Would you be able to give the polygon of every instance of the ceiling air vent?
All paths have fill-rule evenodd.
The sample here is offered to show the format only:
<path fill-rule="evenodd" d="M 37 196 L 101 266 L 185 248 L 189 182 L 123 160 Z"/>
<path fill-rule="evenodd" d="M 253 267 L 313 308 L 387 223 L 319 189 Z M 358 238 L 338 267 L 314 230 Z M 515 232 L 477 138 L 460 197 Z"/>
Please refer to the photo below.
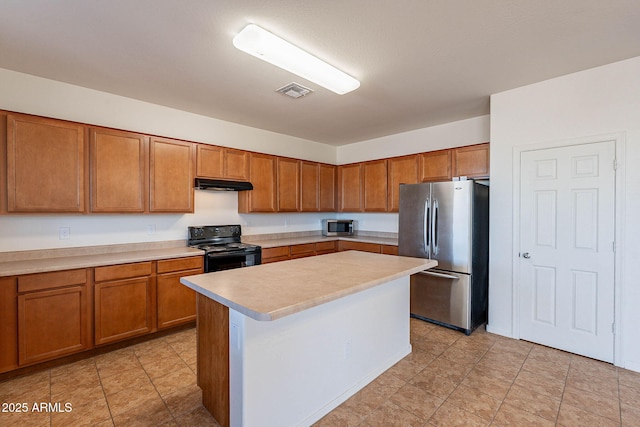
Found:
<path fill-rule="evenodd" d="M 276 90 L 276 91 L 295 99 L 303 97 L 313 92 L 313 90 L 296 83 L 291 83 Z"/>

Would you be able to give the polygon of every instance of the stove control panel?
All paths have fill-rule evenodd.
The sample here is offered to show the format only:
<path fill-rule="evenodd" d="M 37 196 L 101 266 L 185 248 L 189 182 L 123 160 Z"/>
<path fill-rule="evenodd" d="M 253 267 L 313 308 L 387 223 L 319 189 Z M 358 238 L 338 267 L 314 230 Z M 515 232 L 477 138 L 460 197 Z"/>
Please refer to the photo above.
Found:
<path fill-rule="evenodd" d="M 203 240 L 221 238 L 227 238 L 231 237 L 238 238 L 241 236 L 241 225 L 225 225 L 223 226 L 210 226 L 188 227 L 188 236 L 189 240 Z"/>

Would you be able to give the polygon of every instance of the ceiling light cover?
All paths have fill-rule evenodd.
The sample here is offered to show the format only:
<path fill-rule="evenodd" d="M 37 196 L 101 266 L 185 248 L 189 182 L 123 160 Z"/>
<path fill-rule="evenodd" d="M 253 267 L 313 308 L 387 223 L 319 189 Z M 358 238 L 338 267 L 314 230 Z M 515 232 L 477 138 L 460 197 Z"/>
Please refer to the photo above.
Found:
<path fill-rule="evenodd" d="M 356 79 L 327 63 L 254 24 L 250 24 L 234 37 L 233 43 L 236 48 L 326 88 L 338 94 L 344 94 L 352 91 L 360 87 L 360 82 Z"/>

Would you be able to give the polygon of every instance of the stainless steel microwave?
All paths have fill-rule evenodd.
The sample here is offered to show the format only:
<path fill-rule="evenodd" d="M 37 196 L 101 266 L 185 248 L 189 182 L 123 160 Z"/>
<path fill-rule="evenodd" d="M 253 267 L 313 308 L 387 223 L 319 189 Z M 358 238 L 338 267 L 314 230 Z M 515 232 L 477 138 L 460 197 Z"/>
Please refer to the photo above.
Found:
<path fill-rule="evenodd" d="M 322 234 L 325 236 L 349 236 L 354 234 L 354 220 L 336 219 L 323 219 L 322 222 Z"/>

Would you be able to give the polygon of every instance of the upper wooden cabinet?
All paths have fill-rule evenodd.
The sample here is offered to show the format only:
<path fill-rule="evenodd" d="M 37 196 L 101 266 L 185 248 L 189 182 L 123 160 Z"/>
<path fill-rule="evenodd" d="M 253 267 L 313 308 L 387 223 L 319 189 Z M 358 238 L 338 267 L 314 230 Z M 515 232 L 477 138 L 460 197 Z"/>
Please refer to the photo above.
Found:
<path fill-rule="evenodd" d="M 241 150 L 209 145 L 197 144 L 197 155 L 196 176 L 204 178 L 223 179 L 245 181 L 249 181 L 249 152 Z"/>
<path fill-rule="evenodd" d="M 101 129 L 90 129 L 90 150 L 91 212 L 97 212 L 140 213 L 148 210 L 148 139 L 143 135 L 100 128 Z"/>
<path fill-rule="evenodd" d="M 300 160 L 285 158 L 277 158 L 277 210 L 280 212 L 293 212 L 300 211 Z"/>
<path fill-rule="evenodd" d="M 419 181 L 424 182 L 451 180 L 452 176 L 451 159 L 451 150 L 447 149 L 423 153 L 419 155 L 420 159 L 419 166 Z"/>
<path fill-rule="evenodd" d="M 304 212 L 312 212 L 320 210 L 320 166 L 318 163 L 306 161 L 301 161 L 300 166 L 300 210 Z"/>
<path fill-rule="evenodd" d="M 256 153 L 250 153 L 250 181 L 253 185 L 253 190 L 238 192 L 238 210 L 240 213 L 263 212 L 277 212 L 277 157 L 269 155 Z"/>
<path fill-rule="evenodd" d="M 80 124 L 20 114 L 7 114 L 7 146 L 6 151 L 7 173 L 7 211 L 16 213 L 41 212 L 80 213 L 86 210 L 88 158 L 88 150 L 84 127 Z"/>
<path fill-rule="evenodd" d="M 338 211 L 343 212 L 359 212 L 363 210 L 362 193 L 362 163 L 356 163 L 354 164 L 342 165 L 338 166 Z"/>
<path fill-rule="evenodd" d="M 418 155 L 397 157 L 388 159 L 388 210 L 396 213 L 399 209 L 399 194 L 400 184 L 414 184 L 418 182 L 418 171 L 419 159 Z"/>
<path fill-rule="evenodd" d="M 319 188 L 319 210 L 323 211 L 336 212 L 336 203 L 337 173 L 337 166 L 326 164 L 319 164 L 319 181 L 320 179 Z"/>
<path fill-rule="evenodd" d="M 485 178 L 489 177 L 489 166 L 490 162 L 489 157 L 489 143 L 481 144 L 457 148 L 453 149 L 452 162 L 453 172 L 453 176 L 465 176 L 471 178 Z"/>
<path fill-rule="evenodd" d="M 189 142 L 154 137 L 150 138 L 150 203 L 149 212 L 193 213 L 194 209 L 194 188 L 195 144 Z"/>
<path fill-rule="evenodd" d="M 372 161 L 364 162 L 362 167 L 363 175 L 363 191 L 364 211 L 369 212 L 387 212 L 387 190 L 388 186 L 387 171 L 387 160 L 376 160 Z"/>

